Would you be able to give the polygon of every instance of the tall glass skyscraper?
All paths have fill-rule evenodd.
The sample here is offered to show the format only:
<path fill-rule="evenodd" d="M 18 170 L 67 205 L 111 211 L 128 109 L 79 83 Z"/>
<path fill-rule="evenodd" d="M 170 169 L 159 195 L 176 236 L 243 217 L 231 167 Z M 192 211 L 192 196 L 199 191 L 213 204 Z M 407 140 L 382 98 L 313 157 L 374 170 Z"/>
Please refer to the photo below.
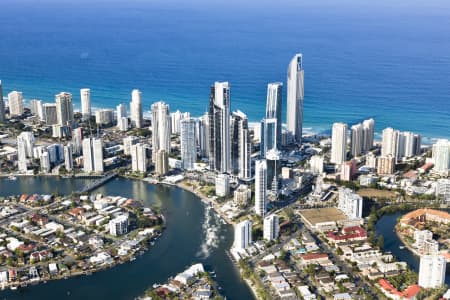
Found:
<path fill-rule="evenodd" d="M 287 129 L 291 134 L 294 140 L 297 144 L 301 144 L 302 134 L 303 112 L 304 88 L 304 71 L 302 65 L 302 54 L 296 54 L 291 61 L 288 68 L 287 85 Z"/>

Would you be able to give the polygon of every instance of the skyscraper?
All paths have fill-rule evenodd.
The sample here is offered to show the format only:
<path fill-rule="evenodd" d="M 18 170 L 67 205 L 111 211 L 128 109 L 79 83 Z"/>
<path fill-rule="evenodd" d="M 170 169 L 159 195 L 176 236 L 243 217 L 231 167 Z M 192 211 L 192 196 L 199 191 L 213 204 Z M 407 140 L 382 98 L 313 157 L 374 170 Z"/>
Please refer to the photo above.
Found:
<path fill-rule="evenodd" d="M 338 209 L 340 209 L 348 218 L 353 219 L 357 219 L 362 218 L 363 202 L 362 197 L 355 193 L 351 189 L 340 187 L 339 192 Z"/>
<path fill-rule="evenodd" d="M 44 103 L 42 106 L 42 112 L 43 120 L 46 124 L 47 125 L 53 125 L 58 123 L 57 114 L 57 108 L 55 103 Z"/>
<path fill-rule="evenodd" d="M 275 126 L 275 133 L 274 140 L 270 142 L 273 145 L 272 148 L 277 147 L 278 149 L 281 147 L 282 121 L 282 82 L 278 82 L 274 83 L 269 83 L 267 87 L 266 115 L 265 118 L 268 119 L 276 119 Z"/>
<path fill-rule="evenodd" d="M 432 156 L 434 164 L 434 166 L 433 171 L 440 174 L 444 175 L 448 175 L 450 167 L 450 142 L 446 139 L 440 139 L 433 145 L 432 152 Z"/>
<path fill-rule="evenodd" d="M 82 153 L 82 141 L 83 139 L 82 128 L 81 127 L 74 129 L 72 132 L 72 137 L 73 153 L 77 154 L 78 155 Z"/>
<path fill-rule="evenodd" d="M 117 121 L 119 122 L 120 119 L 124 117 L 127 118 L 127 110 L 126 105 L 121 103 L 116 107 Z"/>
<path fill-rule="evenodd" d="M 238 110 L 238 111 L 232 113 L 232 117 L 231 132 L 232 136 L 231 143 L 231 150 L 232 170 L 235 175 L 242 179 L 247 179 L 251 177 L 251 146 L 250 135 L 248 125 L 248 120 L 246 115 L 242 112 Z"/>
<path fill-rule="evenodd" d="M 62 93 L 55 95 L 56 104 L 57 124 L 63 126 L 74 121 L 73 106 L 72 100 L 72 96 L 70 93 L 64 92 L 60 92 Z"/>
<path fill-rule="evenodd" d="M 140 128 L 142 127 L 143 119 L 142 105 L 141 98 L 141 93 L 139 90 L 135 89 L 132 92 L 132 99 L 130 105 L 130 114 L 131 124 L 133 127 Z"/>
<path fill-rule="evenodd" d="M 208 117 L 208 113 L 205 113 L 204 115 L 198 118 L 196 133 L 197 143 L 199 151 L 200 156 L 203 158 L 207 157 L 209 152 L 209 142 L 208 135 L 209 137 L 208 124 L 209 119 Z"/>
<path fill-rule="evenodd" d="M 382 142 L 381 155 L 384 156 L 392 155 L 395 158 L 397 158 L 397 147 L 399 131 L 394 129 L 390 127 L 386 128 L 382 131 Z"/>
<path fill-rule="evenodd" d="M 263 231 L 263 236 L 265 240 L 269 241 L 277 239 L 279 235 L 279 218 L 276 214 L 272 214 L 264 218 Z"/>
<path fill-rule="evenodd" d="M 272 150 L 279 149 L 281 140 L 281 134 L 279 137 L 277 134 L 278 123 L 279 123 L 277 118 L 266 118 L 261 121 L 261 132 L 260 130 L 261 137 L 260 150 L 261 158 L 265 158 L 267 153 Z"/>
<path fill-rule="evenodd" d="M 232 168 L 231 163 L 230 122 L 230 87 L 228 82 L 215 82 L 214 86 L 211 87 L 209 110 L 209 157 L 210 169 L 223 173 L 230 173 Z"/>
<path fill-rule="evenodd" d="M 151 105 L 152 121 L 152 158 L 153 162 L 156 162 L 156 153 L 160 150 L 164 150 L 168 154 L 170 153 L 171 133 L 171 122 L 169 110 L 169 105 L 162 101 L 160 101 Z"/>
<path fill-rule="evenodd" d="M 361 155 L 363 151 L 364 143 L 364 130 L 363 126 L 360 122 L 359 124 L 353 125 L 351 128 L 351 136 L 350 134 L 351 142 L 351 146 L 350 148 L 352 157 L 356 157 Z"/>
<path fill-rule="evenodd" d="M 90 89 L 88 88 L 82 88 L 84 89 L 80 89 L 81 105 L 82 120 L 88 120 L 91 116 L 91 106 Z"/>
<path fill-rule="evenodd" d="M 181 157 L 183 169 L 190 170 L 194 169 L 194 164 L 197 158 L 196 135 L 196 120 L 193 118 L 188 118 L 186 119 L 182 119 L 180 123 L 181 123 Z"/>
<path fill-rule="evenodd" d="M 420 287 L 427 288 L 440 288 L 445 283 L 446 263 L 445 257 L 440 255 L 423 255 L 420 259 L 419 276 L 418 283 Z"/>
<path fill-rule="evenodd" d="M 374 134 L 374 129 L 375 123 L 374 119 L 370 119 L 364 120 L 362 124 L 363 126 L 363 146 L 362 151 L 364 152 L 368 151 L 373 148 Z"/>
<path fill-rule="evenodd" d="M 331 163 L 342 164 L 346 159 L 347 152 L 346 148 L 347 144 L 347 125 L 343 123 L 334 123 L 332 129 L 332 134 L 331 157 Z"/>
<path fill-rule="evenodd" d="M 13 91 L 8 94 L 9 112 L 10 116 L 18 116 L 22 115 L 24 111 L 23 96 L 22 92 L 14 91 Z"/>
<path fill-rule="evenodd" d="M 101 139 L 97 138 L 85 138 L 82 143 L 83 149 L 83 166 L 84 172 L 88 173 L 92 172 L 101 173 L 104 171 L 103 162 L 103 143 Z"/>
<path fill-rule="evenodd" d="M 255 162 L 255 213 L 261 216 L 264 216 L 266 212 L 267 202 L 267 164 L 265 160 L 260 160 Z"/>
<path fill-rule="evenodd" d="M 68 145 L 64 146 L 64 153 L 65 167 L 67 171 L 71 171 L 73 168 L 73 154 L 72 147 L 71 145 Z"/>
<path fill-rule="evenodd" d="M 5 107 L 3 97 L 2 85 L 2 81 L 0 79 L 0 123 L 2 123 L 4 122 L 6 117 L 5 116 Z"/>
<path fill-rule="evenodd" d="M 168 159 L 168 154 L 165 150 L 161 149 L 157 151 L 155 155 L 155 171 L 157 175 L 163 175 L 167 174 L 169 170 Z"/>
<path fill-rule="evenodd" d="M 288 68 L 287 85 L 287 129 L 291 134 L 297 144 L 301 144 L 302 135 L 303 115 L 304 86 L 304 71 L 302 65 L 302 54 L 296 54 L 291 61 Z"/>
<path fill-rule="evenodd" d="M 235 225 L 234 242 L 233 246 L 237 251 L 241 251 L 244 250 L 249 247 L 252 243 L 252 222 L 248 220 L 245 220 Z"/>
<path fill-rule="evenodd" d="M 145 145 L 141 143 L 137 143 L 137 144 L 131 146 L 132 169 L 133 172 L 138 172 L 145 173 L 147 170 L 147 164 L 146 149 Z"/>
<path fill-rule="evenodd" d="M 181 125 L 180 123 L 183 119 L 190 118 L 190 113 L 188 112 L 182 113 L 182 112 L 178 110 L 174 113 L 172 113 L 170 114 L 171 122 L 171 133 L 174 134 L 180 134 L 181 129 Z"/>

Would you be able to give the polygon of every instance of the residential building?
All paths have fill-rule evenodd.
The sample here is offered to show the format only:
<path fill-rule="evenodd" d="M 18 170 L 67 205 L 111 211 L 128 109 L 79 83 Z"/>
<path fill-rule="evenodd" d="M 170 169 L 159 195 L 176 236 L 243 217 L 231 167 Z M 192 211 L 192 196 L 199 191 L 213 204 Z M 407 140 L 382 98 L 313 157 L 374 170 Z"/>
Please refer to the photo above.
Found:
<path fill-rule="evenodd" d="M 65 167 L 67 171 L 69 171 L 73 170 L 73 154 L 72 147 L 71 145 L 68 145 L 64 146 L 64 151 Z"/>
<path fill-rule="evenodd" d="M 196 120 L 193 118 L 187 118 L 180 121 L 181 127 L 181 137 L 180 135 L 181 143 L 181 157 L 183 169 L 188 170 L 194 170 L 194 165 L 197 159 L 196 134 Z"/>
<path fill-rule="evenodd" d="M 434 164 L 434 166 L 433 171 L 439 174 L 443 175 L 447 175 L 449 174 L 450 164 L 450 142 L 446 139 L 440 139 L 433 145 L 432 152 L 432 157 Z"/>
<path fill-rule="evenodd" d="M 6 120 L 5 111 L 5 105 L 3 97 L 2 82 L 0 79 L 0 123 L 2 123 Z"/>
<path fill-rule="evenodd" d="M 227 197 L 230 191 L 230 182 L 229 175 L 225 173 L 223 173 L 217 175 L 215 181 L 215 190 L 216 196 L 221 197 Z"/>
<path fill-rule="evenodd" d="M 260 160 L 255 162 L 255 213 L 261 216 L 265 215 L 267 207 L 267 164 L 265 160 Z"/>
<path fill-rule="evenodd" d="M 113 110 L 109 109 L 99 109 L 95 111 L 95 116 L 96 124 L 99 125 L 109 125 L 113 123 L 114 115 Z"/>
<path fill-rule="evenodd" d="M 156 154 L 155 171 L 157 175 L 165 175 L 167 174 L 169 170 L 168 153 L 164 150 L 158 150 L 158 151 Z"/>
<path fill-rule="evenodd" d="M 350 150 L 352 158 L 353 157 L 357 157 L 361 155 L 363 151 L 364 141 L 364 128 L 362 123 L 360 123 L 355 125 L 351 126 L 350 134 L 351 142 Z"/>
<path fill-rule="evenodd" d="M 153 162 L 155 162 L 156 154 L 159 150 L 164 150 L 169 155 L 171 148 L 171 123 L 169 109 L 169 105 L 162 101 L 154 103 L 151 107 L 152 119 L 152 156 Z"/>
<path fill-rule="evenodd" d="M 291 134 L 294 140 L 297 144 L 301 144 L 302 135 L 303 115 L 304 87 L 304 71 L 302 65 L 302 54 L 296 54 L 291 60 L 288 68 L 287 85 L 287 129 Z"/>
<path fill-rule="evenodd" d="M 362 152 L 366 152 L 373 148 L 374 136 L 374 129 L 375 123 L 374 119 L 370 119 L 364 120 L 362 124 L 363 126 L 363 143 Z"/>
<path fill-rule="evenodd" d="M 251 177 L 251 146 L 250 135 L 247 116 L 242 112 L 238 110 L 238 111 L 232 113 L 231 130 L 232 137 L 231 140 L 231 158 L 232 168 L 233 174 L 237 176 L 242 179 L 247 179 Z"/>
<path fill-rule="evenodd" d="M 47 125 L 54 125 L 58 123 L 57 114 L 57 108 L 55 103 L 44 103 L 42 106 L 42 115 L 43 119 L 42 119 L 46 124 Z"/>
<path fill-rule="evenodd" d="M 116 107 L 116 115 L 117 121 L 119 124 L 119 120 L 123 118 L 127 118 L 127 109 L 125 104 L 122 103 L 117 106 Z"/>
<path fill-rule="evenodd" d="M 446 261 L 444 256 L 439 255 L 425 255 L 420 257 L 419 278 L 418 283 L 420 287 L 427 288 L 439 288 L 443 286 L 445 282 L 446 265 Z"/>
<path fill-rule="evenodd" d="M 121 132 L 127 131 L 129 126 L 128 119 L 127 117 L 123 117 L 119 119 L 117 119 L 117 126 L 118 130 L 123 131 Z"/>
<path fill-rule="evenodd" d="M 437 180 L 436 185 L 436 197 L 445 201 L 450 201 L 450 179 L 446 178 L 441 178 Z"/>
<path fill-rule="evenodd" d="M 316 174 L 320 174 L 324 172 L 324 159 L 323 157 L 318 155 L 315 155 L 311 157 L 309 161 L 310 165 L 310 169 L 312 173 Z"/>
<path fill-rule="evenodd" d="M 171 133 L 174 134 L 180 134 L 181 130 L 181 123 L 180 123 L 183 119 L 187 119 L 190 118 L 190 113 L 188 112 L 182 113 L 181 111 L 177 110 L 176 112 L 172 113 L 170 113 L 171 127 Z"/>
<path fill-rule="evenodd" d="M 99 173 L 103 173 L 104 169 L 103 158 L 103 141 L 99 138 L 85 138 L 82 143 L 83 155 L 83 166 L 84 172 L 88 173 L 92 172 Z"/>
<path fill-rule="evenodd" d="M 109 231 L 111 235 L 116 236 L 120 236 L 125 234 L 128 233 L 128 216 L 126 215 L 121 215 L 109 221 Z"/>
<path fill-rule="evenodd" d="M 41 172 L 46 173 L 50 172 L 51 168 L 51 166 L 49 154 L 46 150 L 41 156 L 40 159 Z"/>
<path fill-rule="evenodd" d="M 282 123 L 282 88 L 283 84 L 280 82 L 276 82 L 274 83 L 269 83 L 267 87 L 266 113 L 265 118 L 268 119 L 275 120 L 275 124 L 274 135 L 269 136 L 273 139 L 266 142 L 272 147 L 268 149 L 277 148 L 281 148 Z"/>
<path fill-rule="evenodd" d="M 245 220 L 235 225 L 234 243 L 233 246 L 237 251 L 242 251 L 249 247 L 252 243 L 252 222 L 248 220 Z"/>
<path fill-rule="evenodd" d="M 332 129 L 332 134 L 331 157 L 330 163 L 341 164 L 346 161 L 347 153 L 347 125 L 343 123 L 334 123 Z"/>
<path fill-rule="evenodd" d="M 363 205 L 363 201 L 362 197 L 355 193 L 351 190 L 347 188 L 340 187 L 339 190 L 338 209 L 342 211 L 348 218 L 353 219 L 358 219 L 362 218 Z"/>
<path fill-rule="evenodd" d="M 279 218 L 276 214 L 272 214 L 264 218 L 263 231 L 263 235 L 264 239 L 269 241 L 277 239 L 279 235 Z"/>
<path fill-rule="evenodd" d="M 132 169 L 133 172 L 138 172 L 145 173 L 147 170 L 146 146 L 141 143 L 137 143 L 139 144 L 132 145 L 131 148 Z"/>
<path fill-rule="evenodd" d="M 139 90 L 135 89 L 132 92 L 132 99 L 130 105 L 130 112 L 131 126 L 137 128 L 142 128 L 143 124 L 143 115 L 142 106 L 141 93 Z"/>
<path fill-rule="evenodd" d="M 391 175 L 394 173 L 395 167 L 395 157 L 389 154 L 390 155 L 378 157 L 377 162 L 377 173 L 383 175 Z"/>
<path fill-rule="evenodd" d="M 248 185 L 240 184 L 236 190 L 234 192 L 233 198 L 235 205 L 239 206 L 240 207 L 245 207 L 249 204 L 251 197 L 251 190 Z"/>
<path fill-rule="evenodd" d="M 19 116 L 23 114 L 24 110 L 23 96 L 22 92 L 14 91 L 13 91 L 8 94 L 8 96 L 9 112 L 10 116 Z"/>
<path fill-rule="evenodd" d="M 89 120 L 89 119 L 91 116 L 91 104 L 90 89 L 88 88 L 82 88 L 81 90 L 80 88 L 81 105 L 81 109 L 82 119 L 85 120 Z"/>
<path fill-rule="evenodd" d="M 230 116 L 230 87 L 228 82 L 215 82 L 214 86 L 211 87 L 210 94 L 210 98 L 208 118 L 209 118 L 208 122 L 209 132 L 208 136 L 209 142 L 209 159 L 210 169 L 214 170 L 221 173 L 231 173 L 232 169 L 231 160 L 231 151 Z"/>
<path fill-rule="evenodd" d="M 74 121 L 73 105 L 72 100 L 72 94 L 65 92 L 60 92 L 62 93 L 55 95 L 56 104 L 57 124 L 61 125 L 62 126 L 70 124 Z"/>
<path fill-rule="evenodd" d="M 128 136 L 124 138 L 123 139 L 124 154 L 127 155 L 131 155 L 131 149 L 132 145 L 133 145 L 139 142 L 139 140 L 137 137 L 133 136 Z"/>

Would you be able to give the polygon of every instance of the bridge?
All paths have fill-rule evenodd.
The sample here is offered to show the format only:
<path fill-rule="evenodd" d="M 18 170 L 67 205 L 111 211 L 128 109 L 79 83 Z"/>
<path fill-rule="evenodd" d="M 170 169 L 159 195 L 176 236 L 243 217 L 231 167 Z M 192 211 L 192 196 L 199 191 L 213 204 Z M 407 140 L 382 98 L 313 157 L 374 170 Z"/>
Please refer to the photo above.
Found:
<path fill-rule="evenodd" d="M 94 181 L 90 182 L 81 189 L 76 192 L 80 194 L 84 193 L 87 193 L 99 187 L 108 181 L 114 178 L 119 174 L 115 172 L 112 172 Z"/>

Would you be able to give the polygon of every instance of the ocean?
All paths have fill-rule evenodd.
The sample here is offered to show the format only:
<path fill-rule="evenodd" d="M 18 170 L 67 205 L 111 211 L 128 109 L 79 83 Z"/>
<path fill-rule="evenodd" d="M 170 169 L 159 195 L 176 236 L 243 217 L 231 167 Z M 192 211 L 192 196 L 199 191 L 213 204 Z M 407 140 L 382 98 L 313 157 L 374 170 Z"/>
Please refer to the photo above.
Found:
<path fill-rule="evenodd" d="M 144 109 L 148 111 L 152 103 L 161 99 L 170 104 L 171 110 L 190 111 L 192 115 L 199 116 L 207 110 L 210 85 L 217 81 L 230 81 L 232 109 L 240 109 L 248 115 L 250 121 L 258 121 L 264 116 L 267 82 L 283 81 L 286 85 L 287 64 L 295 53 L 302 52 L 305 75 L 304 127 L 318 132 L 329 131 L 333 122 L 355 123 L 369 117 L 375 118 L 377 133 L 387 126 L 419 133 L 429 138 L 450 137 L 450 1 L 378 1 L 374 4 L 363 1 L 270 1 L 226 2 L 197 0 L 187 3 L 180 0 L 158 1 L 133 0 L 129 1 L 2 0 L 0 4 L 0 75 L 5 95 L 12 90 L 22 91 L 26 99 L 38 98 L 49 102 L 54 100 L 54 95 L 62 91 L 73 92 L 76 108 L 80 106 L 79 88 L 90 87 L 93 107 L 114 107 L 121 102 L 129 104 L 132 88 L 142 90 Z"/>

